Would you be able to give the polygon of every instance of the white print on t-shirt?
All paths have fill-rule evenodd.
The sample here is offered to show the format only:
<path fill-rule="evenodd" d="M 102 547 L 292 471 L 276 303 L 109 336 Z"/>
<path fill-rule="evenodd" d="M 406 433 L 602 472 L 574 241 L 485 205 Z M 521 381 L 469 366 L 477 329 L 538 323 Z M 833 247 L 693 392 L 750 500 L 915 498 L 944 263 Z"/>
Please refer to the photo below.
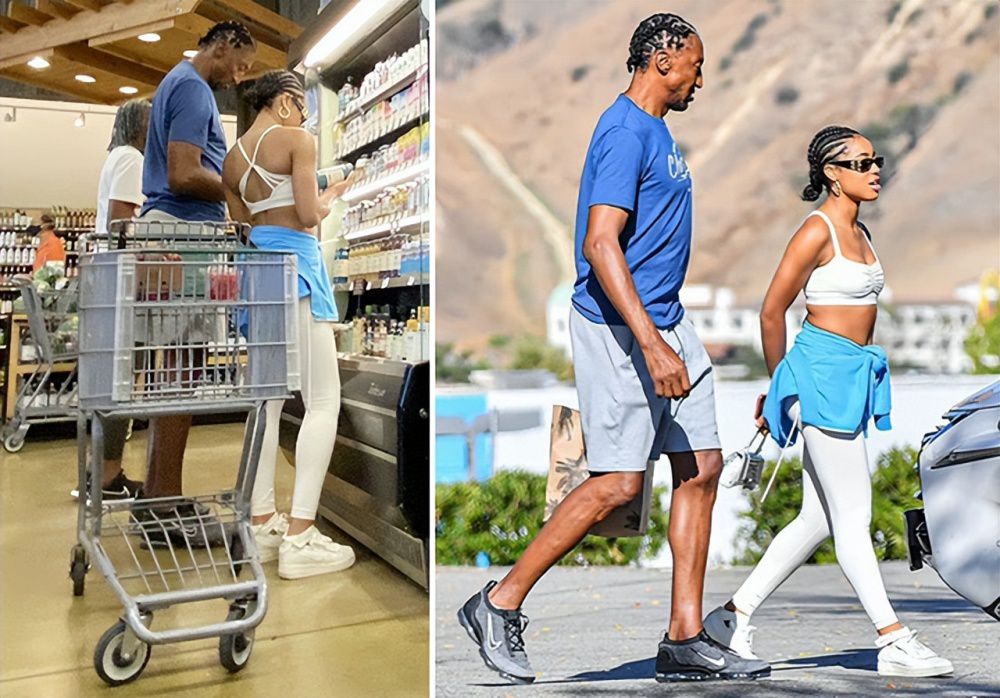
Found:
<path fill-rule="evenodd" d="M 682 181 L 688 179 L 690 175 L 689 169 L 685 160 L 675 141 L 672 145 L 673 151 L 667 158 L 668 162 L 669 173 L 673 179 Z"/>

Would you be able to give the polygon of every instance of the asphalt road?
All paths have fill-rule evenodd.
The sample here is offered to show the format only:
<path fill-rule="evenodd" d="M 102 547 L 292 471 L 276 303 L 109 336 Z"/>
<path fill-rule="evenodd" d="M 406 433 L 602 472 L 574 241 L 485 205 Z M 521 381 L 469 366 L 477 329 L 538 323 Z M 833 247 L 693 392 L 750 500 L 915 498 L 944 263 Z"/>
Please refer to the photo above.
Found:
<path fill-rule="evenodd" d="M 838 566 L 807 566 L 796 572 L 754 616 L 756 652 L 774 666 L 771 678 L 752 682 L 657 684 L 653 678 L 657 643 L 666 627 L 669 610 L 670 570 L 619 568 L 556 568 L 540 582 L 524 606 L 531 622 L 525 633 L 526 648 L 538 678 L 532 686 L 511 686 L 485 667 L 468 637 L 454 618 L 457 607 L 489 579 L 502 577 L 505 569 L 436 568 L 436 695 L 447 698 L 565 696 L 1000 696 L 1000 624 L 947 588 L 932 569 L 911 573 L 905 563 L 883 563 L 882 570 L 894 607 L 903 623 L 918 631 L 921 640 L 955 664 L 955 675 L 938 679 L 886 679 L 876 673 L 875 633 Z M 706 611 L 724 602 L 748 572 L 747 567 L 710 570 L 706 587 Z"/>

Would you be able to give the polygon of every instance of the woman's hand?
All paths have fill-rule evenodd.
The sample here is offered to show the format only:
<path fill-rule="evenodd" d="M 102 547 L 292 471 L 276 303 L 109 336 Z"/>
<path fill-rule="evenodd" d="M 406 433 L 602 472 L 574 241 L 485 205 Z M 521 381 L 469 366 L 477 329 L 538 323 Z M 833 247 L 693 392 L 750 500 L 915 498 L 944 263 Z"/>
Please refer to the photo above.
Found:
<path fill-rule="evenodd" d="M 760 429 L 769 430 L 766 421 L 763 416 L 763 409 L 767 394 L 764 394 L 760 394 L 757 399 L 754 412 L 754 418 L 756 426 Z"/>

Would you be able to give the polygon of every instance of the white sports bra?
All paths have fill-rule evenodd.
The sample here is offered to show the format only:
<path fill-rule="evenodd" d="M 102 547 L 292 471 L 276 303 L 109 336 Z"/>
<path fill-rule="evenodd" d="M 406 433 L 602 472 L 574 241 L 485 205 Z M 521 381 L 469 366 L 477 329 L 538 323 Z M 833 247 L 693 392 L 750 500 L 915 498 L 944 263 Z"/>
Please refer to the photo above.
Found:
<path fill-rule="evenodd" d="M 814 269 L 805 285 L 804 290 L 807 305 L 875 305 L 884 285 L 884 272 L 870 239 L 867 229 L 862 226 L 875 259 L 874 263 L 868 264 L 847 259 L 842 254 L 835 229 L 829 217 L 821 211 L 817 210 L 809 214 L 819 216 L 825 221 L 829 229 L 835 253 L 829 262 Z"/>
<path fill-rule="evenodd" d="M 251 215 L 256 215 L 264 211 L 271 210 L 276 208 L 295 205 L 292 187 L 292 179 L 290 174 L 275 174 L 256 164 L 256 158 L 261 144 L 268 133 L 280 125 L 275 124 L 265 130 L 261 135 L 255 147 L 252 159 L 248 156 L 240 140 L 236 141 L 240 152 L 250 165 L 239 182 L 239 189 L 241 198 L 246 205 Z M 263 199 L 252 202 L 246 199 L 246 188 L 251 172 L 256 172 L 271 189 L 271 193 Z"/>

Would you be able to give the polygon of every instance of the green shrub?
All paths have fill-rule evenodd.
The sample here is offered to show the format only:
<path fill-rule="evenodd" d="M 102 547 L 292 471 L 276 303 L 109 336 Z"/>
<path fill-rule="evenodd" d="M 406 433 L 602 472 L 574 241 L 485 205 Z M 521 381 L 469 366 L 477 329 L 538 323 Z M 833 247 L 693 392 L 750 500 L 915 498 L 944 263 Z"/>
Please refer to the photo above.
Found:
<path fill-rule="evenodd" d="M 438 485 L 436 489 L 436 563 L 442 565 L 473 565 L 478 552 L 485 552 L 493 565 L 511 565 L 519 558 L 541 528 L 546 501 L 546 476 L 518 470 L 503 470 L 486 482 Z M 668 517 L 662 505 L 666 487 L 657 487 L 654 491 L 654 498 L 648 531 L 645 536 L 610 539 L 594 536 L 587 537 L 560 562 L 565 565 L 625 565 L 654 557 L 666 543 Z"/>
<path fill-rule="evenodd" d="M 879 457 L 872 478 L 872 517 L 871 528 L 876 554 L 880 560 L 906 559 L 906 541 L 903 511 L 917 506 L 919 502 L 913 496 L 919 488 L 919 478 L 913 467 L 918 453 L 912 447 L 892 449 Z M 744 523 L 737 535 L 741 549 L 734 561 L 738 564 L 756 564 L 776 534 L 797 516 L 801 507 L 802 495 L 801 479 L 803 473 L 799 457 L 785 461 L 766 501 L 761 506 L 760 497 L 775 465 L 773 461 L 766 465 L 760 487 L 751 496 L 751 509 L 741 514 Z M 835 563 L 836 559 L 832 539 L 822 544 L 808 562 Z"/>
<path fill-rule="evenodd" d="M 970 330 L 964 344 L 965 351 L 973 362 L 973 373 L 980 374 L 1000 374 L 1000 312 L 990 318 L 978 321 Z"/>
<path fill-rule="evenodd" d="M 548 344 L 546 340 L 532 335 L 527 335 L 518 338 L 513 346 L 513 355 L 508 365 L 508 369 L 519 370 L 542 369 L 550 371 L 562 382 L 572 381 L 574 376 L 572 361 L 567 358 L 563 350 Z"/>
<path fill-rule="evenodd" d="M 436 377 L 440 382 L 463 383 L 468 383 L 471 371 L 491 368 L 489 364 L 483 360 L 473 361 L 471 351 L 467 350 L 456 353 L 453 343 L 436 343 L 435 348 L 436 361 L 435 365 Z"/>

